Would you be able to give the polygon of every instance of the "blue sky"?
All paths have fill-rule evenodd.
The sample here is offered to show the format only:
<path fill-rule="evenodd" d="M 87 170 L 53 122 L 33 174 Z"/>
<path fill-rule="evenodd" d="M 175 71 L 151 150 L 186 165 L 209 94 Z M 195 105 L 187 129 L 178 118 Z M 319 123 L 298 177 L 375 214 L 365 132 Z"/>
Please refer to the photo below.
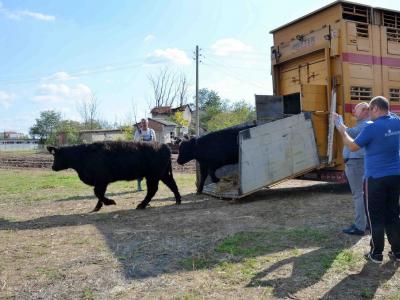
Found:
<path fill-rule="evenodd" d="M 272 94 L 272 82 L 270 74 L 269 51 L 273 40 L 268 31 L 332 2 L 323 0 L 308 1 L 224 0 L 151 0 L 147 1 L 43 0 L 22 1 L 14 0 L 0 0 L 0 131 L 11 130 L 27 133 L 41 111 L 51 109 L 60 111 L 64 118 L 79 120 L 78 103 L 94 93 L 99 101 L 99 116 L 111 123 L 125 123 L 132 119 L 132 109 L 136 107 L 138 118 L 149 116 L 149 101 L 152 95 L 148 77 L 166 67 L 176 72 L 184 72 L 189 82 L 189 95 L 194 95 L 195 67 L 192 55 L 196 45 L 200 46 L 203 57 L 200 67 L 200 88 L 215 89 L 221 97 L 236 101 L 243 99 L 249 103 L 254 104 L 254 94 Z M 400 10 L 400 0 L 366 0 L 359 3 Z"/>

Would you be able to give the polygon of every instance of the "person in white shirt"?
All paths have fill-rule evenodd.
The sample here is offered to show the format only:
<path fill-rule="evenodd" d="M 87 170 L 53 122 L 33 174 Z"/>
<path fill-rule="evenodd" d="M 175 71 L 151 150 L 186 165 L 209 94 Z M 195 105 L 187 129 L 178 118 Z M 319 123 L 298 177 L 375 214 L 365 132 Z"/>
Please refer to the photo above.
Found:
<path fill-rule="evenodd" d="M 134 141 L 139 142 L 147 142 L 156 141 L 156 137 L 155 132 L 152 128 L 149 128 L 148 124 L 148 120 L 143 118 L 140 123 L 139 128 L 135 131 L 134 136 Z M 137 181 L 137 191 L 142 191 L 141 182 L 143 178 L 139 178 Z"/>

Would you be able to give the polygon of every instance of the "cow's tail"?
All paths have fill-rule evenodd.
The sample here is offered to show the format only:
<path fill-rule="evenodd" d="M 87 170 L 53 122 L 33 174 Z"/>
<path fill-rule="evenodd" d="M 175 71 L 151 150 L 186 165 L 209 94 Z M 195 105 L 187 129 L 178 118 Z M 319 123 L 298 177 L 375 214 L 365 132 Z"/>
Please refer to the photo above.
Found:
<path fill-rule="evenodd" d="M 173 177 L 172 170 L 172 161 L 170 158 L 168 168 L 168 175 L 172 177 Z"/>

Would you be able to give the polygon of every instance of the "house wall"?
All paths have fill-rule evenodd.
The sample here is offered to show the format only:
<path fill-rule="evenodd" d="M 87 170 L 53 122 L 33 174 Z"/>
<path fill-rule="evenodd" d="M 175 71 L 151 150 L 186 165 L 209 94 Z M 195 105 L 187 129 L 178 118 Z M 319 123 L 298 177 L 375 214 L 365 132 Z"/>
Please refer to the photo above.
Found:
<path fill-rule="evenodd" d="M 189 108 L 187 106 L 185 110 L 183 113 L 183 118 L 189 122 L 190 125 L 192 121 L 192 114 Z"/>
<path fill-rule="evenodd" d="M 119 132 L 88 132 L 80 133 L 80 137 L 83 142 L 86 143 L 90 143 L 104 141 L 112 141 L 125 140 L 125 136 L 123 132 Z"/>

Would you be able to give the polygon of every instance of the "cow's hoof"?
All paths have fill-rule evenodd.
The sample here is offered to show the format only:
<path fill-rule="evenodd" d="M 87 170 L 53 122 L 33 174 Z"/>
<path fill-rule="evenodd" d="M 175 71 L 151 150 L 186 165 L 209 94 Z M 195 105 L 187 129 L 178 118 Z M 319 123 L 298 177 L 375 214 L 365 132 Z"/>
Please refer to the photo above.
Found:
<path fill-rule="evenodd" d="M 202 191 L 197 191 L 196 193 L 197 195 L 201 195 L 202 193 Z"/>
<path fill-rule="evenodd" d="M 176 203 L 176 205 L 180 205 L 181 204 L 181 200 L 177 200 Z"/>
<path fill-rule="evenodd" d="M 97 205 L 93 210 L 88 213 L 91 214 L 97 212 L 101 209 L 101 207 L 97 207 Z"/>
<path fill-rule="evenodd" d="M 135 208 L 138 209 L 145 209 L 146 207 L 146 205 L 140 204 Z"/>
<path fill-rule="evenodd" d="M 116 205 L 116 202 L 113 200 L 110 199 L 107 201 L 103 203 L 108 206 L 109 205 Z"/>

